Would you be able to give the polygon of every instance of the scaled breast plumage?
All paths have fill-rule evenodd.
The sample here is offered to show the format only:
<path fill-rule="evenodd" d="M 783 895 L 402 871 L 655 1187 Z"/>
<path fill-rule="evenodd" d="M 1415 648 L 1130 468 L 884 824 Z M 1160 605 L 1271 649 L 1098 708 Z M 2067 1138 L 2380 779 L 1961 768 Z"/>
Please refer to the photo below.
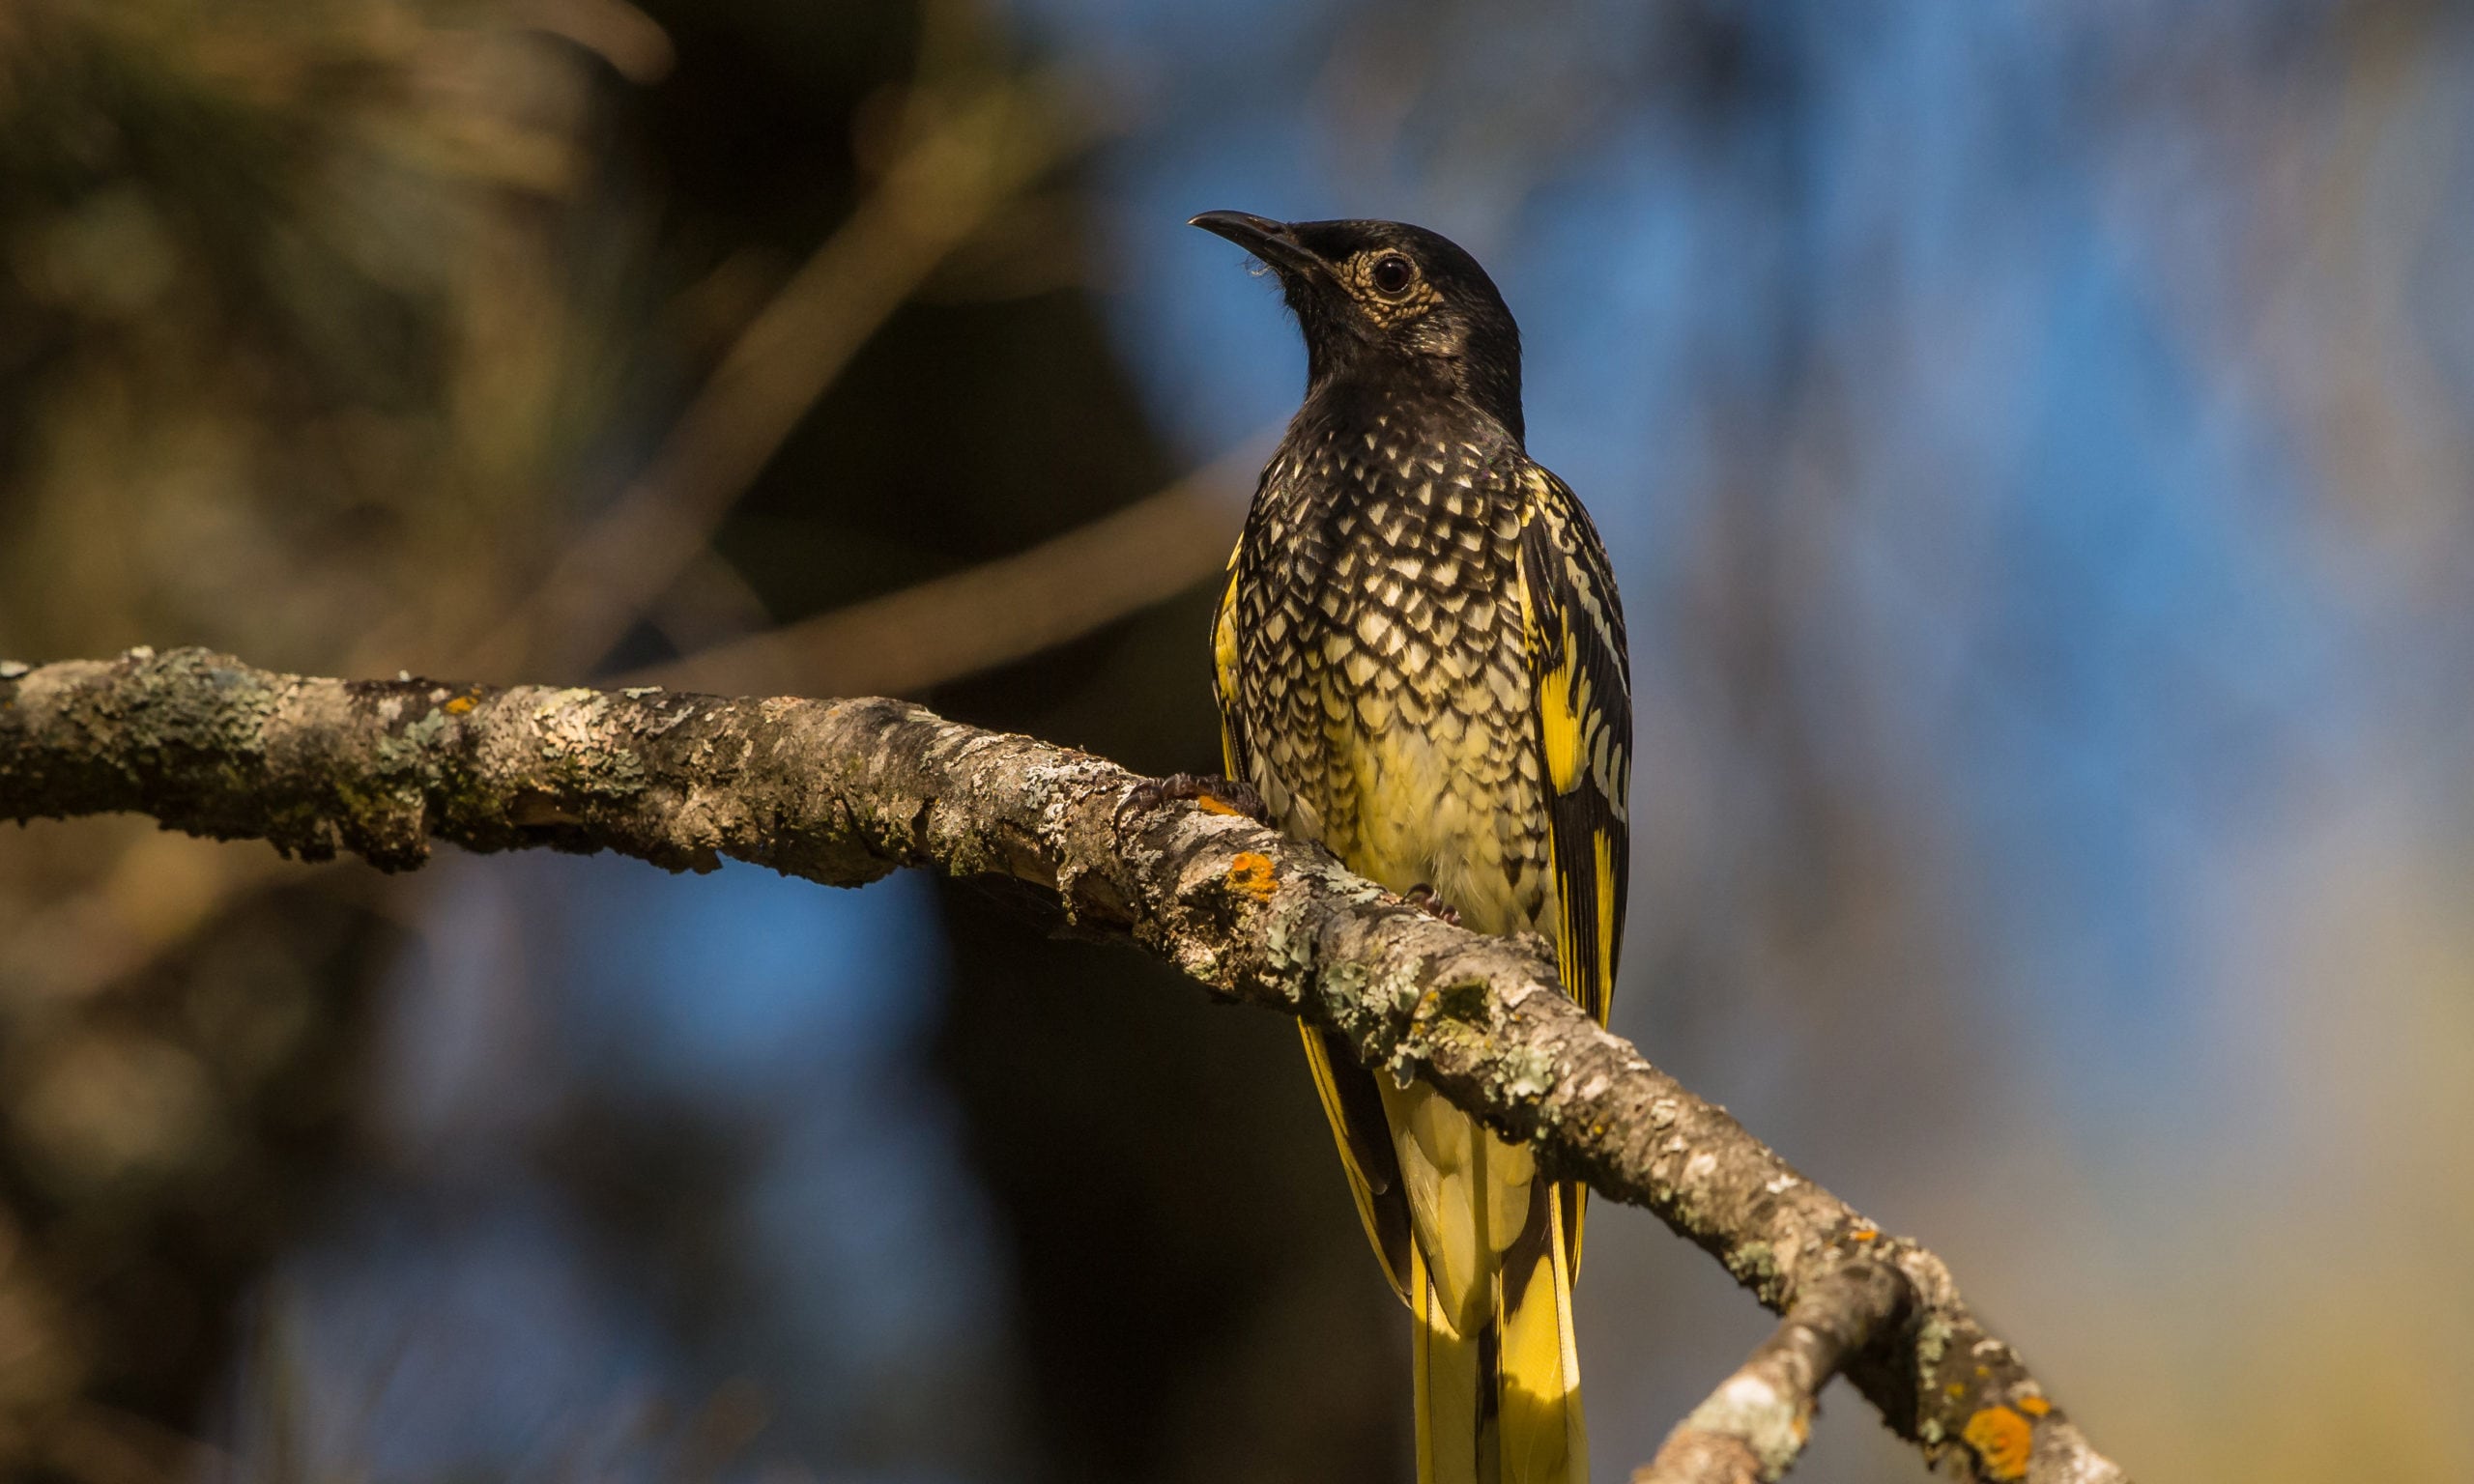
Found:
<path fill-rule="evenodd" d="M 1238 554 L 1234 596 L 1236 706 L 1247 719 L 1245 771 L 1284 829 L 1321 842 L 1354 869 L 1397 891 L 1427 884 L 1473 927 L 1502 932 L 1544 926 L 1547 850 L 1517 597 L 1526 461 L 1507 438 L 1443 442 L 1410 437 L 1420 410 L 1390 401 L 1300 422 L 1270 464 Z"/>

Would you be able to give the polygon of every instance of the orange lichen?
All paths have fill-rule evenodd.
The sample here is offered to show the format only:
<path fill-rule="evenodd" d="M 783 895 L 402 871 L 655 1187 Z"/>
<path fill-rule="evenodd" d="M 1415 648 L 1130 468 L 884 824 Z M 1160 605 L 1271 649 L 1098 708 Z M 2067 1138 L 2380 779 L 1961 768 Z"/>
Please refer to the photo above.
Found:
<path fill-rule="evenodd" d="M 2010 1480 L 2024 1477 L 2032 1446 L 2032 1423 L 2016 1410 L 2004 1405 L 1997 1405 L 1974 1413 L 1964 1426 L 1962 1437 L 1979 1457 L 1987 1473 L 1997 1480 Z"/>
<path fill-rule="evenodd" d="M 2014 1404 L 2018 1410 L 2034 1417 L 2041 1417 L 2048 1414 L 2052 1409 L 2050 1402 L 2040 1396 L 2031 1395 L 2018 1399 Z"/>
<path fill-rule="evenodd" d="M 445 703 L 443 709 L 446 714 L 459 716 L 468 713 L 474 709 L 476 703 L 475 699 L 470 696 L 458 696 Z"/>
<path fill-rule="evenodd" d="M 1861 1228 L 1854 1231 L 1850 1234 L 1850 1240 L 1859 1242 L 1870 1242 L 1878 1240 L 1881 1234 L 1877 1229 L 1869 1228 Z"/>
<path fill-rule="evenodd" d="M 1212 794 L 1205 792 L 1195 795 L 1193 801 L 1198 809 L 1208 813 L 1223 815 L 1237 815 L 1243 813 L 1240 810 Z"/>
<path fill-rule="evenodd" d="M 1268 900 L 1276 890 L 1278 882 L 1275 866 L 1267 856 L 1254 852 L 1241 852 L 1235 857 L 1227 876 L 1228 885 L 1236 891 L 1259 900 Z"/>

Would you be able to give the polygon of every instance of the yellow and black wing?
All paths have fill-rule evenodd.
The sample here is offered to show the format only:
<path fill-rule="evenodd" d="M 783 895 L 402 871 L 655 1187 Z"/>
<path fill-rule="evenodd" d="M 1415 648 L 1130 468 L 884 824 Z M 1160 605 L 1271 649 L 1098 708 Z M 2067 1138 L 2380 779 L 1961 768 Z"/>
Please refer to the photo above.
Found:
<path fill-rule="evenodd" d="M 1301 1020 L 1299 1026 L 1312 1078 L 1332 1128 L 1355 1205 L 1383 1270 L 1402 1301 L 1411 1303 L 1411 1215 L 1379 1090 L 1371 1074 L 1356 1065 L 1345 1048 L 1330 1034 Z M 1244 543 L 1230 558 L 1228 580 L 1214 618 L 1213 641 L 1215 695 L 1221 719 L 1224 768 L 1228 778 L 1249 782 L 1250 756 L 1238 689 L 1241 638 L 1237 623 Z"/>
<path fill-rule="evenodd" d="M 1524 475 L 1528 493 L 1520 548 L 1523 634 L 1557 894 L 1559 968 L 1565 987 L 1601 1025 L 1609 1018 L 1628 888 L 1628 796 L 1631 734 L 1627 644 L 1620 603 L 1602 543 L 1575 496 L 1555 476 L 1533 464 Z M 1566 1182 L 1559 1186 L 1571 1277 L 1578 1275 L 1587 1187 Z"/>
<path fill-rule="evenodd" d="M 1631 739 L 1627 648 L 1622 613 L 1603 546 L 1576 497 L 1553 474 L 1532 465 L 1520 547 L 1523 631 L 1559 902 L 1559 962 L 1566 989 L 1602 1024 L 1607 1018 L 1621 942 L 1628 878 L 1627 803 Z"/>

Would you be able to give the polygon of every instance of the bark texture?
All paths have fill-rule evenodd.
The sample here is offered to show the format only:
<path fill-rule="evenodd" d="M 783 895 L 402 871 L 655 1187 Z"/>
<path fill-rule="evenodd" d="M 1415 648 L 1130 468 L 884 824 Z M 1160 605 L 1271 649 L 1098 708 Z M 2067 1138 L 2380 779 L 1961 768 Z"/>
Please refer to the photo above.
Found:
<path fill-rule="evenodd" d="M 1796 1451 L 1778 1444 L 1779 1416 L 1798 1445 L 1814 1392 L 1839 1370 L 1940 1469 L 1993 1484 L 2098 1484 L 2127 1476 L 2089 1445 L 2009 1348 L 1974 1320 L 1942 1260 L 1910 1240 L 1885 1235 L 1566 999 L 1543 940 L 1481 936 L 1442 923 L 1342 869 L 1327 854 L 1239 817 L 1181 804 L 1145 805 L 1142 779 L 1102 758 L 1018 735 L 986 732 L 895 700 L 729 699 L 643 689 L 491 688 L 417 679 L 352 681 L 276 674 L 203 650 L 137 650 L 113 661 L 0 666 L 0 818 L 137 812 L 199 836 L 264 839 L 302 860 L 353 852 L 388 870 L 420 866 L 436 839 L 477 851 L 536 847 L 625 853 L 673 870 L 710 870 L 726 855 L 830 885 L 857 886 L 904 866 L 1012 878 L 1050 892 L 1079 928 L 1128 936 L 1223 996 L 1298 1014 L 1339 1032 L 1365 1065 L 1425 1079 L 1508 1137 L 1530 1141 L 1551 1171 L 1647 1210 L 1708 1251 L 1788 1325 L 1746 1364 L 1786 1411 L 1704 1404 L 1650 1470 L 1688 1448 L 1744 1462 L 1653 1478 L 1776 1477 Z"/>

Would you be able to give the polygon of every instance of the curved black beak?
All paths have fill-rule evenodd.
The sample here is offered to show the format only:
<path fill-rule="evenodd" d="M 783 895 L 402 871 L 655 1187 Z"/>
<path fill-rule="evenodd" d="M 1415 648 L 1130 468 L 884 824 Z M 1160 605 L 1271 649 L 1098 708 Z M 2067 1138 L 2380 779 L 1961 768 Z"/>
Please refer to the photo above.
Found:
<path fill-rule="evenodd" d="M 1324 267 L 1321 259 L 1299 243 L 1289 224 L 1245 213 L 1230 211 L 1212 211 L 1190 218 L 1190 224 L 1233 242 L 1277 271 L 1287 272 L 1321 271 Z"/>

